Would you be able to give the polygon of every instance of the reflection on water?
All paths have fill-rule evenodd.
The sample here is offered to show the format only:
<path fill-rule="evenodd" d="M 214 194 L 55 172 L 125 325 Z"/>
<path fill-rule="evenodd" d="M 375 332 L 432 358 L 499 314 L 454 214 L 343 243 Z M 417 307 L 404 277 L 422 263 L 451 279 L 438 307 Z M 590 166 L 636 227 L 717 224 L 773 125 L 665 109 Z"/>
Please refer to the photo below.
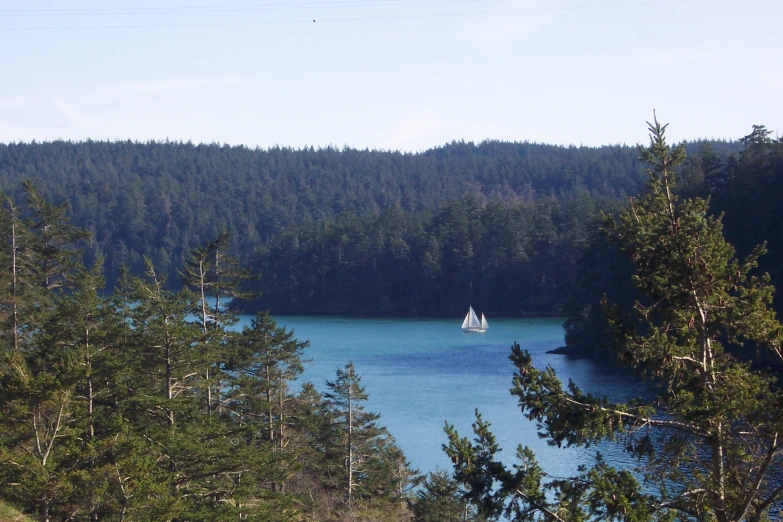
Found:
<path fill-rule="evenodd" d="M 451 467 L 441 447 L 446 440 L 443 428 L 445 421 L 454 424 L 463 436 L 470 436 L 475 408 L 489 421 L 507 460 L 513 460 L 517 444 L 530 446 L 547 472 L 558 477 L 572 474 L 579 464 L 591 464 L 595 450 L 557 448 L 548 446 L 537 434 L 535 425 L 523 417 L 509 391 L 514 368 L 508 358 L 511 344 L 516 341 L 531 353 L 536 367 L 551 365 L 562 380 L 571 379 L 584 390 L 608 396 L 617 400 L 640 394 L 643 386 L 631 377 L 585 360 L 578 360 L 544 353 L 563 344 L 562 320 L 553 319 L 490 319 L 490 328 L 485 334 L 463 334 L 460 328 L 461 319 L 446 320 L 363 319 L 297 317 L 275 317 L 279 324 L 294 330 L 298 339 L 310 339 L 311 345 L 304 356 L 312 362 L 307 364 L 303 379 L 311 381 L 323 392 L 325 379 L 334 379 L 335 370 L 353 360 L 370 397 L 368 409 L 382 414 L 381 423 L 389 428 L 415 469 L 425 471 Z M 616 446 L 608 444 L 599 448 L 606 460 L 623 468 L 632 465 Z"/>

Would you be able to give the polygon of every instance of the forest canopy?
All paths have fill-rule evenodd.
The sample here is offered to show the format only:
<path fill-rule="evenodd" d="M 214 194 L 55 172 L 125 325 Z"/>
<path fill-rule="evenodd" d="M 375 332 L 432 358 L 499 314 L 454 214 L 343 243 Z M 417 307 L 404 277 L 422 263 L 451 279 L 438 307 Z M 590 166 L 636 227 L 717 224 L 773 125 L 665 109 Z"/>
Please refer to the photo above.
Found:
<path fill-rule="evenodd" d="M 92 233 L 84 252 L 87 265 L 103 256 L 108 287 L 114 287 L 124 265 L 136 276 L 145 273 L 144 256 L 150 258 L 161 273 L 168 274 L 167 288 L 178 288 L 178 273 L 190 251 L 225 233 L 231 236 L 228 252 L 260 277 L 254 290 L 264 293 L 256 308 L 271 308 L 277 312 L 319 314 L 452 315 L 469 301 L 496 315 L 554 315 L 563 313 L 577 264 L 587 248 L 598 210 L 610 208 L 637 191 L 645 176 L 634 146 L 582 147 L 488 141 L 479 144 L 456 142 L 418 154 L 333 148 L 253 150 L 243 147 L 167 142 L 68 142 L 0 144 L 0 188 L 19 202 L 24 199 L 22 183 L 30 179 L 48 202 L 68 205 L 65 212 L 73 224 Z M 710 146 L 713 170 L 744 148 L 741 142 L 690 143 L 687 150 L 697 159 L 699 147 Z M 694 162 L 685 177 L 695 190 L 706 184 L 703 164 Z"/>

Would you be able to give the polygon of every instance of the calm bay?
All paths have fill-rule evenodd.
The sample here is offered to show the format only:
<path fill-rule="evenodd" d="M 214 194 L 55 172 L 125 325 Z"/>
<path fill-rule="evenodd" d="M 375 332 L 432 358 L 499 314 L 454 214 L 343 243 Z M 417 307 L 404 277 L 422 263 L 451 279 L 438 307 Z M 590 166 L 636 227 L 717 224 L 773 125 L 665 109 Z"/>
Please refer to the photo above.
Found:
<path fill-rule="evenodd" d="M 308 360 L 301 381 L 312 381 L 319 391 L 323 391 L 325 381 L 334 379 L 336 370 L 352 360 L 369 395 L 367 409 L 381 414 L 380 423 L 389 429 L 415 469 L 425 472 L 439 468 L 450 469 L 450 463 L 442 449 L 446 439 L 443 429 L 445 421 L 454 424 L 463 436 L 470 436 L 476 408 L 490 422 L 500 445 L 504 450 L 503 459 L 512 462 L 518 444 L 530 446 L 547 472 L 557 477 L 573 473 L 579 464 L 590 464 L 596 451 L 579 448 L 562 449 L 550 446 L 538 437 L 535 424 L 522 416 L 514 398 L 509 394 L 514 368 L 508 358 L 514 340 L 530 352 L 537 367 L 552 366 L 563 381 L 571 379 L 584 390 L 618 400 L 643 393 L 642 384 L 614 368 L 545 352 L 564 344 L 562 320 L 549 318 L 531 319 L 490 319 L 490 329 L 484 334 L 464 334 L 460 328 L 461 320 L 364 319 L 329 317 L 277 316 L 278 324 L 294 330 L 297 338 L 311 342 L 303 357 Z M 598 447 L 608 461 L 623 468 L 632 465 L 612 444 Z M 247 324 L 251 316 L 242 316 L 242 324 Z"/>

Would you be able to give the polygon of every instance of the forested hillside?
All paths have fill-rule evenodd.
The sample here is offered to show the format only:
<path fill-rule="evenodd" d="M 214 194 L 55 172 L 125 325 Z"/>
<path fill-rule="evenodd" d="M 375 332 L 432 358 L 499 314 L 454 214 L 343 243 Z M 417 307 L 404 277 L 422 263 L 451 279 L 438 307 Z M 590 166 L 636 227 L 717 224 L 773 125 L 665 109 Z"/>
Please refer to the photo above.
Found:
<path fill-rule="evenodd" d="M 251 150 L 243 147 L 181 143 L 93 142 L 89 141 L 0 145 L 0 188 L 19 201 L 23 200 L 22 181 L 29 178 L 48 201 L 67 204 L 72 223 L 93 233 L 85 255 L 88 263 L 103 255 L 109 287 L 113 287 L 124 264 L 139 276 L 144 270 L 143 256 L 148 256 L 160 271 L 171 275 L 168 285 L 177 285 L 187 252 L 227 231 L 233 237 L 229 252 L 257 271 L 266 297 L 260 304 L 279 312 L 321 313 L 450 314 L 465 307 L 468 300 L 495 314 L 536 315 L 559 313 L 577 259 L 586 245 L 588 216 L 637 190 L 644 177 L 634 146 L 566 147 L 526 143 L 454 143 L 419 154 L 332 148 Z M 714 142 L 718 154 L 730 154 L 738 148 L 736 143 Z"/>
<path fill-rule="evenodd" d="M 344 216 L 333 222 L 318 222 L 285 230 L 272 238 L 259 257 L 261 297 L 254 304 L 280 313 L 309 314 L 460 316 L 470 303 L 491 316 L 557 315 L 569 293 L 575 267 L 584 249 L 592 217 L 602 205 L 611 205 L 612 201 L 584 197 L 559 201 L 544 197 L 528 204 L 491 201 L 483 205 L 473 196 L 460 201 L 451 202 L 434 214 L 413 214 L 394 208 L 363 218 Z"/>

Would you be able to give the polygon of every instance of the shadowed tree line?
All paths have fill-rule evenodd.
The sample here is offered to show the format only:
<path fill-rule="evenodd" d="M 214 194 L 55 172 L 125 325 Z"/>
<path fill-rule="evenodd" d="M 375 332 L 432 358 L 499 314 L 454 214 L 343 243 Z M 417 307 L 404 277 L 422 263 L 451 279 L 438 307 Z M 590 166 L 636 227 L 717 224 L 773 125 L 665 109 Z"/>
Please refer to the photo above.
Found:
<path fill-rule="evenodd" d="M 547 220 L 546 212 L 556 212 L 560 203 L 573 200 L 616 199 L 635 193 L 645 176 L 632 146 L 566 147 L 529 143 L 484 142 L 479 144 L 456 142 L 418 154 L 333 148 L 309 149 L 274 148 L 265 150 L 226 146 L 165 142 L 61 142 L 0 144 L 0 188 L 16 200 L 23 201 L 22 181 L 32 180 L 46 199 L 55 204 L 68 203 L 67 213 L 73 224 L 92 233 L 84 252 L 87 265 L 102 256 L 109 288 L 117 283 L 124 265 L 136 276 L 145 272 L 144 256 L 152 260 L 160 273 L 168 274 L 167 286 L 174 289 L 181 282 L 175 275 L 191 251 L 226 232 L 233 238 L 228 252 L 245 266 L 256 266 L 276 236 L 297 227 L 311 229 L 325 222 L 342 222 L 346 218 L 372 221 L 386 211 L 420 216 L 437 214 L 453 202 L 473 198 L 481 208 L 491 201 L 543 211 L 527 210 L 530 219 Z M 737 150 L 737 143 L 713 142 L 721 154 Z M 400 313 L 411 313 L 411 302 L 402 302 L 388 308 Z M 488 260 L 479 263 L 474 270 L 482 270 Z M 495 223 L 497 234 L 506 223 Z M 334 313 L 338 310 L 322 309 L 321 313 Z M 445 278 L 439 286 L 453 284 Z M 512 309 L 503 303 L 498 309 Z M 452 236 L 466 231 L 455 229 Z M 442 272 L 453 267 L 437 267 Z"/>
<path fill-rule="evenodd" d="M 477 199 L 470 197 L 458 202 L 449 203 L 435 214 L 410 214 L 394 208 L 363 219 L 350 216 L 288 229 L 273 237 L 259 255 L 259 271 L 263 276 L 258 283 L 262 295 L 255 305 L 281 313 L 300 314 L 461 316 L 469 303 L 491 316 L 537 316 L 558 314 L 569 292 L 576 264 L 585 247 L 586 228 L 597 213 L 596 201 L 589 197 L 560 202 L 546 198 L 530 204 L 504 204 L 494 200 L 482 206 Z"/>

